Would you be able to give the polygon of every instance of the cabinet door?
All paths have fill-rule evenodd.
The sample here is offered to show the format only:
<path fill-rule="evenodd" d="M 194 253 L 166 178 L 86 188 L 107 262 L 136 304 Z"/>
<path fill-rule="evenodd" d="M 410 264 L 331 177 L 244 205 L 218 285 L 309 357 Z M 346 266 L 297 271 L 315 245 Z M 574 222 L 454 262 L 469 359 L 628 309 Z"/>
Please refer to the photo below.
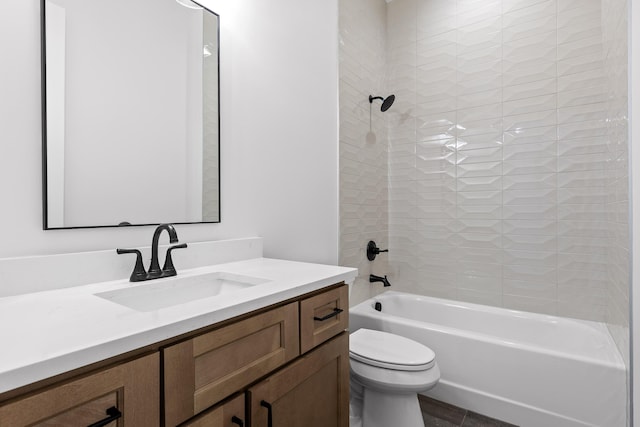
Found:
<path fill-rule="evenodd" d="M 157 427 L 159 423 L 159 405 L 160 401 L 159 388 L 159 353 L 154 354 L 115 366 L 81 378 L 76 379 L 4 405 L 0 407 L 0 426 L 80 426 L 84 427 L 108 419 L 113 419 L 112 423 L 104 424 L 113 427 Z"/>
<path fill-rule="evenodd" d="M 252 427 L 348 427 L 349 419 L 349 378 L 348 333 L 344 332 L 338 336 L 305 355 L 260 383 L 249 389 L 250 410 Z"/>
<path fill-rule="evenodd" d="M 247 427 L 245 415 L 245 395 L 242 394 L 204 412 L 199 416 L 181 425 L 181 427 Z"/>
<path fill-rule="evenodd" d="M 174 426 L 183 422 L 235 393 L 293 359 L 299 354 L 298 317 L 298 303 L 294 302 L 248 318 L 167 348 L 163 350 L 165 413 L 166 426 Z"/>

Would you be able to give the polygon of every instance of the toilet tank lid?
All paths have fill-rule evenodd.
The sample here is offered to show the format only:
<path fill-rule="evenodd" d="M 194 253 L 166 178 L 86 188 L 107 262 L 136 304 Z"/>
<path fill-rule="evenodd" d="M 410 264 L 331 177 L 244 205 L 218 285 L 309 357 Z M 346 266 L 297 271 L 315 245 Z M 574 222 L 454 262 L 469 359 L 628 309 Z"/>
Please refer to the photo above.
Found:
<path fill-rule="evenodd" d="M 435 358 L 435 354 L 431 349 L 424 345 L 408 338 L 385 332 L 366 329 L 359 329 L 350 335 L 350 341 L 349 348 L 351 357 L 361 362 L 393 369 L 404 370 L 419 370 L 428 369 L 433 366 Z"/>

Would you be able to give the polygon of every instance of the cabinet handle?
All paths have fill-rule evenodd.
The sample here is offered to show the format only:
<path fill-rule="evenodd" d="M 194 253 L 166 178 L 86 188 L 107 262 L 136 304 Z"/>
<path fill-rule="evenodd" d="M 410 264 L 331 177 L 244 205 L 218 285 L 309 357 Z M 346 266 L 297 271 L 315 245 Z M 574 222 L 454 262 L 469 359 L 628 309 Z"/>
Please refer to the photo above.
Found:
<path fill-rule="evenodd" d="M 264 400 L 261 400 L 260 404 L 261 406 L 266 408 L 268 412 L 268 427 L 273 427 L 273 416 L 272 405 Z"/>
<path fill-rule="evenodd" d="M 237 416 L 233 416 L 231 419 L 231 422 L 238 425 L 239 427 L 243 427 L 244 425 L 243 421 L 239 418 Z"/>
<path fill-rule="evenodd" d="M 336 316 L 344 311 L 342 310 L 344 309 L 334 308 L 332 312 L 322 317 L 315 317 L 314 315 L 314 320 L 319 321 L 324 321 Z"/>
<path fill-rule="evenodd" d="M 101 427 L 105 426 L 114 421 L 122 417 L 122 413 L 115 407 L 111 407 L 106 410 L 106 415 L 107 413 L 108 417 L 102 420 L 95 423 L 89 425 L 88 427 Z"/>

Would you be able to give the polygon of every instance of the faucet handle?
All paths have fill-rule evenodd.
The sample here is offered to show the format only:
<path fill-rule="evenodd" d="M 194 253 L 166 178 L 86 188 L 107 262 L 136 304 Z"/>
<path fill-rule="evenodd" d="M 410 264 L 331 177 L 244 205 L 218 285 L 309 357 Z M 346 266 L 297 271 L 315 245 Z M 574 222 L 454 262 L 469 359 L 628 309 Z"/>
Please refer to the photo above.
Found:
<path fill-rule="evenodd" d="M 117 254 L 136 254 L 136 263 L 133 271 L 130 277 L 130 282 L 136 282 L 145 280 L 147 277 L 147 273 L 144 267 L 142 257 L 140 250 L 136 249 L 117 249 Z"/>
<path fill-rule="evenodd" d="M 171 252 L 175 249 L 187 248 L 187 243 L 182 243 L 184 244 L 174 245 L 167 249 L 164 266 L 163 265 L 162 273 L 163 277 L 175 276 L 177 273 L 173 264 Z"/>
<path fill-rule="evenodd" d="M 379 249 L 374 241 L 369 241 L 367 245 L 367 258 L 370 262 L 371 261 L 375 260 L 376 256 L 381 253 L 384 252 L 389 252 L 388 248 L 383 250 Z"/>

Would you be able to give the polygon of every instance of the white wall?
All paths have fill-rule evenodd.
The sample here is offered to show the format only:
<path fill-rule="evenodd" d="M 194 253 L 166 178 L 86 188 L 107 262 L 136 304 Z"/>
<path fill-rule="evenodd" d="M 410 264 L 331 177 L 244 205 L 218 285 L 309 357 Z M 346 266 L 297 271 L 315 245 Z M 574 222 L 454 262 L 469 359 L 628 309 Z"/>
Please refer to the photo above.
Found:
<path fill-rule="evenodd" d="M 178 226 L 180 240 L 186 242 L 259 235 L 265 237 L 265 256 L 330 263 L 337 262 L 338 217 L 337 168 L 337 2 L 324 0 L 237 0 L 233 1 L 211 0 L 203 3 L 221 15 L 221 89 L 222 223 Z M 153 227 L 42 231 L 40 97 L 40 47 L 39 0 L 17 2 L 0 2 L 0 153 L 0 257 L 69 252 L 148 245 Z"/>

